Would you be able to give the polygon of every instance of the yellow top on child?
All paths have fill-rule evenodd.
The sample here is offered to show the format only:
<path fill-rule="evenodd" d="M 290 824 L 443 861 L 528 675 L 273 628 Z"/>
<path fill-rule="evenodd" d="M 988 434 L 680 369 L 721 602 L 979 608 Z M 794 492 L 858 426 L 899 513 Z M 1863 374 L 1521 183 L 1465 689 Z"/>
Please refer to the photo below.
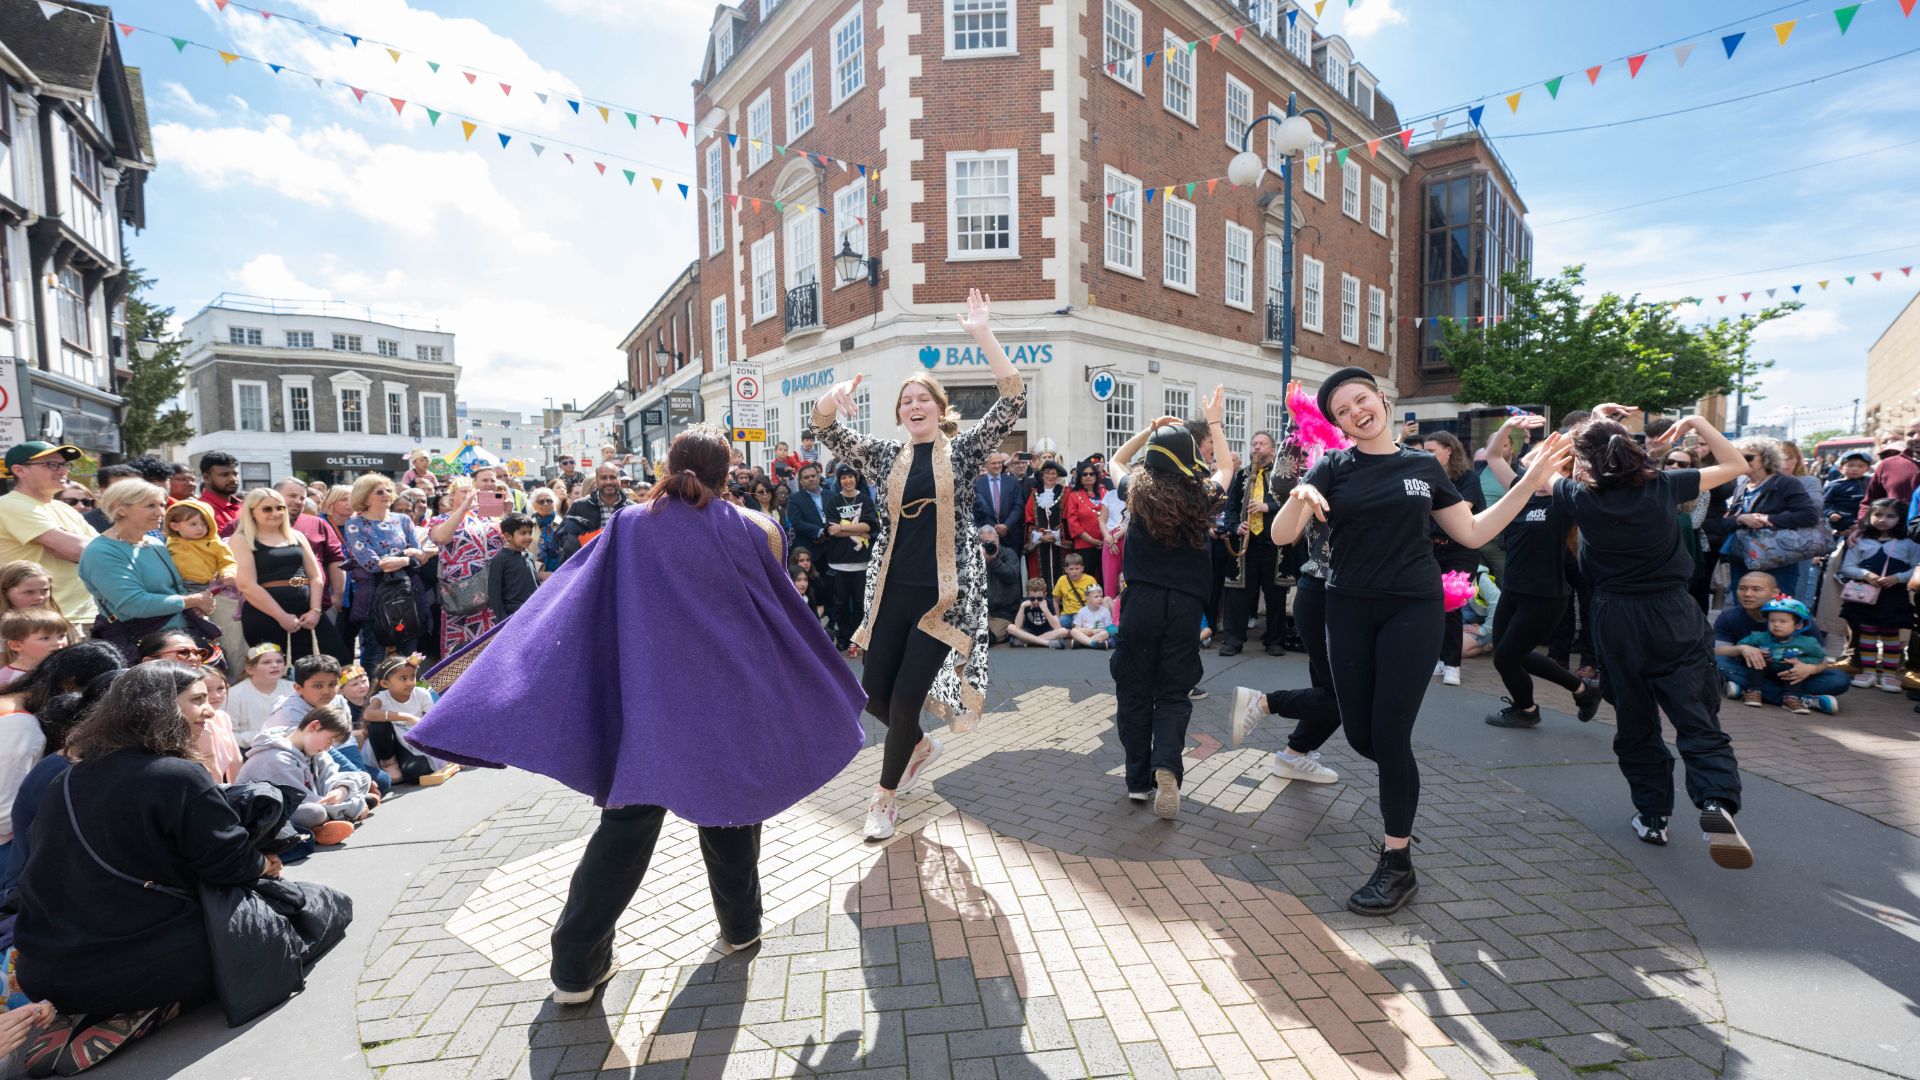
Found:
<path fill-rule="evenodd" d="M 235 561 L 227 542 L 219 538 L 212 508 L 198 500 L 183 500 L 168 508 L 164 522 L 167 548 L 183 580 L 189 583 L 204 585 L 235 576 Z"/>

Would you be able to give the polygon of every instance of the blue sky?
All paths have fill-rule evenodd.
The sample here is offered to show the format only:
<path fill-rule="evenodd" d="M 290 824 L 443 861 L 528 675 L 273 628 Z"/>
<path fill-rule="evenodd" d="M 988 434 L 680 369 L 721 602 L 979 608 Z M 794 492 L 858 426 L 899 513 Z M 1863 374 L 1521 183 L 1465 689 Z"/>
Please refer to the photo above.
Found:
<path fill-rule="evenodd" d="M 160 166 L 149 188 L 149 230 L 131 243 L 137 260 L 159 279 L 158 299 L 189 315 L 222 290 L 286 297 L 328 296 L 438 320 L 459 336 L 464 398 L 478 406 L 537 407 L 546 396 L 589 398 L 623 373 L 615 344 L 693 253 L 694 216 L 671 185 L 692 178 L 693 148 L 670 124 L 655 128 L 644 113 L 685 117 L 712 4 L 702 0 L 281 0 L 260 5 L 395 43 L 403 58 L 200 0 L 131 0 L 114 8 L 128 22 L 341 79 L 410 102 L 401 115 L 373 92 L 360 104 L 347 92 L 137 34 L 122 43 L 129 61 L 145 69 Z M 1802 430 L 1844 425 L 1864 385 L 1865 350 L 1920 285 L 1894 268 L 1920 262 L 1920 144 L 1865 153 L 1920 137 L 1912 91 L 1920 52 L 1752 100 L 1585 132 L 1527 136 L 1531 132 L 1618 121 L 1764 91 L 1920 48 L 1920 13 L 1903 18 L 1897 0 L 1866 2 L 1843 37 L 1827 4 L 1630 1 L 1602 4 L 1389 0 L 1331 1 L 1321 29 L 1344 35 L 1406 117 L 1490 96 L 1485 122 L 1516 178 L 1534 224 L 1539 268 L 1583 262 L 1595 287 L 1667 296 L 1706 294 L 1705 316 L 1739 310 L 1738 292 L 1805 283 L 1808 308 L 1766 332 L 1757 351 L 1777 362 L 1754 409 L 1756 421 L 1799 407 Z M 544 87 L 622 103 L 642 112 L 639 129 L 574 115 L 556 97 L 543 107 L 531 93 Z M 450 116 L 431 127 L 420 103 L 546 136 L 547 152 L 535 159 L 520 134 L 505 152 L 487 126 L 466 143 Z M 1829 159 L 1837 163 L 1624 212 L 1556 221 Z M 1618 58 L 1684 39 L 1701 43 L 1682 68 L 1670 48 L 1653 52 L 1635 79 Z M 1800 18 L 1784 48 L 1769 24 Z M 1748 33 L 1729 62 L 1719 36 Z M 1567 74 L 1556 102 L 1537 82 Z M 1496 95 L 1525 86 L 1517 113 Z M 562 140 L 586 145 L 569 167 Z M 646 176 L 663 176 L 667 195 L 654 195 Z M 487 68 L 469 86 L 461 64 Z M 1593 87 L 1582 69 L 1607 63 Z M 640 172 L 630 189 L 619 168 Z"/>

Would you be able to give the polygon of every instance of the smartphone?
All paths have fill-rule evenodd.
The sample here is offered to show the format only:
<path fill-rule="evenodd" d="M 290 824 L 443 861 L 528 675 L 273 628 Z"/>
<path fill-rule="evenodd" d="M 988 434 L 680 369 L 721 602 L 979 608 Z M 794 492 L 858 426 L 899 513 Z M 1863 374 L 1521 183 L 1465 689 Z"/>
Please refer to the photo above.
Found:
<path fill-rule="evenodd" d="M 1022 451 L 1017 453 L 1016 457 L 1020 460 L 1032 462 L 1035 456 L 1033 452 L 1029 451 Z"/>
<path fill-rule="evenodd" d="M 479 515 L 486 518 L 498 518 L 504 516 L 511 508 L 511 500 L 506 493 L 495 491 L 482 491 L 477 494 L 476 503 L 476 510 Z"/>
<path fill-rule="evenodd" d="M 1408 423 L 1415 422 L 1417 418 L 1415 411 L 1410 410 L 1404 413 L 1404 421 Z"/>

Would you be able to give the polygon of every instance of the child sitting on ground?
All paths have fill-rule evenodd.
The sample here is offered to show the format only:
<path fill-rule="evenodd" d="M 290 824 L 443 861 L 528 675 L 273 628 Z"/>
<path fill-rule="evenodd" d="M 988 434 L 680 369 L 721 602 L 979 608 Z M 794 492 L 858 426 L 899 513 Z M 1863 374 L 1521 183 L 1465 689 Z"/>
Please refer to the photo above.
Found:
<path fill-rule="evenodd" d="M 281 646 L 264 642 L 247 650 L 243 669 L 244 678 L 233 683 L 229 689 L 226 707 L 237 743 L 244 746 L 269 725 L 269 719 L 282 700 L 294 696 L 294 685 L 285 678 L 286 658 Z"/>
<path fill-rule="evenodd" d="M 208 706 L 214 710 L 212 718 L 202 727 L 196 739 L 196 748 L 200 761 L 210 772 L 216 784 L 224 785 L 234 783 L 243 761 L 243 755 L 233 733 L 230 718 L 223 708 L 228 695 L 228 683 L 224 672 L 214 667 L 204 665 L 201 669 L 208 693 Z"/>
<path fill-rule="evenodd" d="M 1792 714 L 1807 714 L 1814 709 L 1827 714 L 1837 713 L 1837 699 L 1830 695 L 1809 695 L 1797 684 L 1786 682 L 1782 677 L 1796 663 L 1825 664 L 1825 650 L 1816 639 L 1803 632 L 1812 620 L 1807 607 L 1800 601 L 1782 594 L 1762 607 L 1768 630 L 1750 634 L 1738 642 L 1749 665 L 1741 670 L 1743 677 L 1743 704 L 1758 708 L 1764 703 L 1778 703 Z"/>
<path fill-rule="evenodd" d="M 1063 562 L 1064 572 L 1054 585 L 1052 593 L 1057 609 L 1060 626 L 1072 627 L 1079 611 L 1085 602 L 1086 591 L 1089 586 L 1098 584 L 1084 571 L 1084 558 L 1078 554 L 1067 554 Z"/>
<path fill-rule="evenodd" d="M 404 742 L 404 734 L 425 716 L 435 701 L 433 693 L 415 682 L 421 659 L 417 654 L 409 657 L 389 657 L 376 666 L 372 680 L 380 687 L 370 700 L 365 713 L 370 742 L 379 761 L 393 782 L 437 787 L 459 771 L 460 767 L 428 757 Z"/>
<path fill-rule="evenodd" d="M 208 504 L 193 500 L 185 500 L 168 507 L 164 520 L 167 549 L 189 592 L 216 591 L 231 586 L 235 573 L 235 561 L 228 543 L 219 537 L 212 508 Z"/>
<path fill-rule="evenodd" d="M 1059 649 L 1065 649 L 1068 644 L 1069 631 L 1052 612 L 1048 599 L 1046 585 L 1043 579 L 1035 577 L 1028 579 L 1025 596 L 1007 630 L 1009 644 L 1014 647 L 1032 646 Z"/>
<path fill-rule="evenodd" d="M 271 728 L 257 738 L 238 774 L 237 782 L 263 781 L 300 790 L 305 798 L 292 817 L 293 825 L 311 832 L 316 843 L 327 847 L 344 842 L 379 801 L 366 774 L 340 769 L 329 752 L 350 738 L 351 722 L 343 701 L 331 700 L 306 711 L 297 726 Z"/>
<path fill-rule="evenodd" d="M 0 642 L 4 643 L 5 666 L 0 667 L 0 690 L 5 690 L 34 670 L 48 655 L 69 643 L 70 627 L 66 619 L 48 606 L 5 611 L 0 617 Z"/>
<path fill-rule="evenodd" d="M 1114 639 L 1118 627 L 1110 604 L 1099 585 L 1090 582 L 1086 585 L 1084 605 L 1074 618 L 1074 624 L 1068 631 L 1072 642 L 1084 648 L 1109 649 L 1114 648 Z"/>
<path fill-rule="evenodd" d="M 538 583 L 539 567 L 532 552 L 540 531 L 533 518 L 523 513 L 513 512 L 503 516 L 500 525 L 502 548 L 490 558 L 487 570 L 487 587 L 488 605 L 497 621 L 507 619 L 530 598 Z"/>
<path fill-rule="evenodd" d="M 310 710 L 328 705 L 338 700 L 342 669 L 337 660 L 327 654 L 309 654 L 294 664 L 294 693 L 281 700 L 267 722 L 269 728 L 298 726 Z M 390 779 L 365 761 L 353 736 L 350 710 L 343 701 L 341 707 L 349 716 L 348 739 L 344 744 L 332 750 L 331 754 L 340 769 L 368 774 L 380 792 L 390 790 Z"/>

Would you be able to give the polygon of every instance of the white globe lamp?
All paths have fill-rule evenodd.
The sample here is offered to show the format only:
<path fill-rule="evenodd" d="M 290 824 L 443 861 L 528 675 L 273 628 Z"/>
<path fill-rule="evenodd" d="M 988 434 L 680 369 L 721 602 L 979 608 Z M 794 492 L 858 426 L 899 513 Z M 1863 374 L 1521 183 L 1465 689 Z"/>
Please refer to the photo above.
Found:
<path fill-rule="evenodd" d="M 1264 165 L 1259 155 L 1251 151 L 1245 151 L 1236 155 L 1229 164 L 1228 177 L 1236 186 L 1252 186 L 1258 184 L 1264 173 Z"/>

